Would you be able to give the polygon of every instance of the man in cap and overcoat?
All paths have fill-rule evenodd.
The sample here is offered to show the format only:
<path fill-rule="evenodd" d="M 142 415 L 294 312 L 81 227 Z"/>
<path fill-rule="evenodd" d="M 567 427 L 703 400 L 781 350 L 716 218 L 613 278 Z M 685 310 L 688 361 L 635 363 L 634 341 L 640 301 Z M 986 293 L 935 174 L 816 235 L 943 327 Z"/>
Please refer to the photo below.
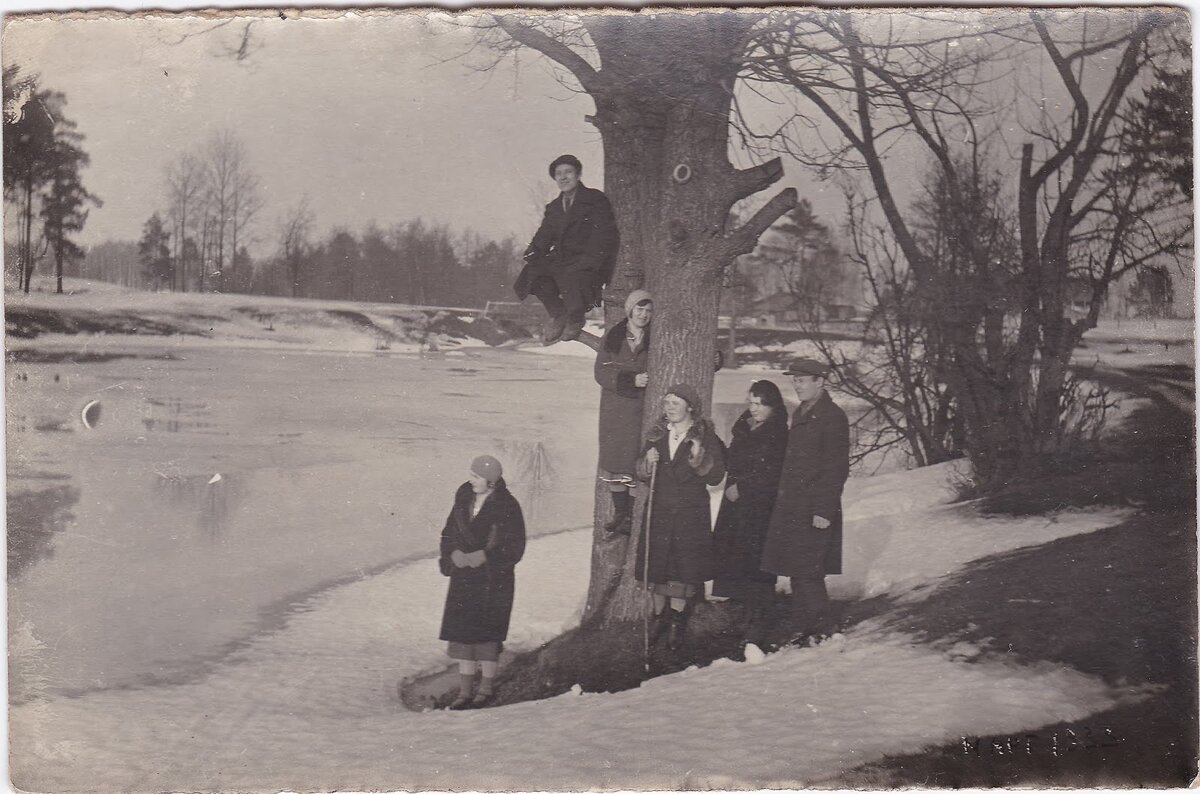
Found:
<path fill-rule="evenodd" d="M 514 285 L 515 292 L 522 301 L 531 293 L 543 303 L 549 316 L 543 330 L 543 344 L 576 339 L 583 330 L 585 311 L 600 304 L 602 287 L 612 276 L 619 243 L 619 234 L 610 202 L 603 192 L 586 186 L 581 182 L 582 164 L 570 154 L 557 157 L 549 166 L 549 173 L 560 189 L 560 195 L 546 205 L 543 219 L 524 255 L 525 265 Z"/>
<path fill-rule="evenodd" d="M 829 366 L 810 357 L 794 359 L 784 373 L 790 377 L 800 403 L 793 413 L 779 485 L 763 548 L 762 570 L 790 578 L 792 590 L 791 643 L 806 644 L 831 629 L 829 602 L 824 576 L 841 573 L 842 543 L 842 519 L 841 496 L 849 471 L 849 429 L 846 413 L 833 402 L 825 387 Z"/>

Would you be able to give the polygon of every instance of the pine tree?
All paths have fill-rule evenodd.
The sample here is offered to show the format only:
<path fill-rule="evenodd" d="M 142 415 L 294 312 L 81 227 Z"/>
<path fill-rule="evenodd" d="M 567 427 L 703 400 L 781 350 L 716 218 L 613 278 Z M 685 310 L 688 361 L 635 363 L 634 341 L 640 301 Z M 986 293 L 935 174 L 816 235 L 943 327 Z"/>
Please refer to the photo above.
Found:
<path fill-rule="evenodd" d="M 82 257 L 84 251 L 69 237 L 83 229 L 88 216 L 87 203 L 99 207 L 102 201 L 83 186 L 79 170 L 89 162 L 88 155 L 77 145 L 82 137 L 70 129 L 60 133 L 52 150 L 49 165 L 50 180 L 41 202 L 41 215 L 45 237 L 55 257 L 56 291 L 61 295 L 64 263 L 76 261 Z"/>
<path fill-rule="evenodd" d="M 156 211 L 143 227 L 143 234 L 138 244 L 138 257 L 146 276 L 154 282 L 158 290 L 173 277 L 173 264 L 168 244 L 170 236 L 165 229 L 161 218 Z"/>

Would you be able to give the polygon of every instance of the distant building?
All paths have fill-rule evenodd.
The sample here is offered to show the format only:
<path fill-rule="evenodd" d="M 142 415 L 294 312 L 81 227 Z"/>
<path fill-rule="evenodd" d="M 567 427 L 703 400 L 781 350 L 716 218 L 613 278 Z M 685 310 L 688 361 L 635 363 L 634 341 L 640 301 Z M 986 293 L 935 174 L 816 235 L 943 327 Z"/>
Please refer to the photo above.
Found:
<path fill-rule="evenodd" d="M 745 317 L 753 317 L 756 325 L 773 326 L 786 326 L 817 322 L 842 322 L 856 319 L 865 313 L 863 307 L 849 303 L 822 302 L 812 316 L 806 317 L 801 307 L 793 296 L 787 293 L 775 293 L 752 303 L 745 311 Z"/>

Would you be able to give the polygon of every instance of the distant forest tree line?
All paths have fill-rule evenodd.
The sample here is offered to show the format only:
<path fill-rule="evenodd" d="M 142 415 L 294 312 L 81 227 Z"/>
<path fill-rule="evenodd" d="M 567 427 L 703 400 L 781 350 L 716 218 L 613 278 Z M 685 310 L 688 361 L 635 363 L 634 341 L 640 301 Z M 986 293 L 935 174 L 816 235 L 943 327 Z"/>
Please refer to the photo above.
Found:
<path fill-rule="evenodd" d="M 182 154 L 164 169 L 165 209 L 146 220 L 138 243 L 107 242 L 94 247 L 84 261 L 84 275 L 133 287 L 177 291 L 212 291 L 296 297 L 481 307 L 491 300 L 512 300 L 511 284 L 522 264 L 516 239 L 490 240 L 473 231 L 453 232 L 448 226 L 415 219 L 398 222 L 384 228 L 372 221 L 360 232 L 337 226 L 320 239 L 315 234 L 317 219 L 306 196 L 284 212 L 273 229 L 262 222 L 264 204 L 259 177 L 240 138 L 228 130 L 215 133 L 201 148 Z M 254 257 L 249 247 L 260 249 L 273 249 L 269 255 Z"/>
<path fill-rule="evenodd" d="M 454 232 L 447 226 L 418 219 L 394 224 L 385 230 L 373 222 L 360 232 L 336 227 L 321 239 L 310 239 L 311 215 L 301 223 L 293 216 L 283 224 L 277 250 L 268 257 L 254 258 L 242 244 L 223 272 L 211 268 L 212 260 L 191 259 L 201 249 L 190 236 L 178 247 L 162 216 L 156 213 L 145 223 L 140 241 L 106 241 L 88 249 L 78 275 L 141 289 L 222 292 L 308 298 L 473 307 L 492 301 L 514 301 L 511 285 L 521 266 L 521 252 L 514 237 L 493 241 L 473 231 Z M 175 259 L 174 250 L 184 251 L 186 258 Z"/>

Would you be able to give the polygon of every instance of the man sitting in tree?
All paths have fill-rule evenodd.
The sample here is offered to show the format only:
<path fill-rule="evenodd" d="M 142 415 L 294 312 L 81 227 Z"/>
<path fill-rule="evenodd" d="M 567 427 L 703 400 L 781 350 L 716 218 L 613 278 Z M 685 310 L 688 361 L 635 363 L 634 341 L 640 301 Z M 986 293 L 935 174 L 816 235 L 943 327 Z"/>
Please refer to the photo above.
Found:
<path fill-rule="evenodd" d="M 601 191 L 587 187 L 580 180 L 583 166 L 574 155 L 561 155 L 550 164 L 549 172 L 561 191 L 560 195 L 546 205 L 543 220 L 524 255 L 525 265 L 513 288 L 521 301 L 531 294 L 541 300 L 549 315 L 543 330 L 543 344 L 577 339 L 584 325 L 584 313 L 592 307 L 600 305 L 603 286 L 612 275 L 619 241 L 619 235 L 609 200 Z"/>

